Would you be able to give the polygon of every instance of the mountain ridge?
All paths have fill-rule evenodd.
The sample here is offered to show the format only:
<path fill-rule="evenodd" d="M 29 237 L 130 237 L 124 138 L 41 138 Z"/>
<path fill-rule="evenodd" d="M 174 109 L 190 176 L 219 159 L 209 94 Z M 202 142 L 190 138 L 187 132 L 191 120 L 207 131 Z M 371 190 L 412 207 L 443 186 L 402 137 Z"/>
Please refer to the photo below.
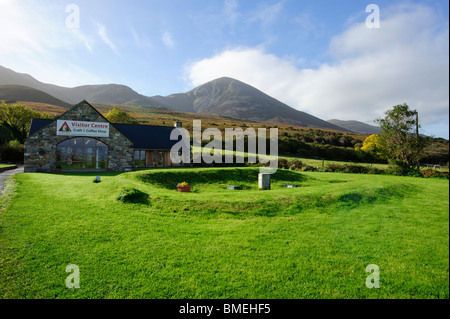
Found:
<path fill-rule="evenodd" d="M 4 67 L 0 66 L 0 85 L 18 85 L 25 86 L 41 91 L 69 104 L 75 104 L 84 99 L 92 103 L 131 106 L 137 106 L 145 108 L 157 108 L 185 112 L 215 114 L 265 123 L 290 125 L 304 127 L 317 128 L 349 132 L 349 130 L 323 120 L 304 112 L 295 109 L 281 102 L 261 91 L 241 81 L 227 77 L 222 77 L 203 84 L 185 93 L 176 93 L 166 96 L 146 96 L 138 93 L 128 86 L 120 84 L 108 84 L 86 85 L 69 88 L 41 82 L 37 80 L 30 75 L 13 71 Z"/>
<path fill-rule="evenodd" d="M 380 134 L 381 130 L 381 128 L 377 126 L 366 124 L 366 123 L 354 120 L 345 120 L 332 119 L 327 121 L 328 122 L 333 124 L 339 126 L 356 133 L 363 134 Z"/>
<path fill-rule="evenodd" d="M 282 124 L 306 127 L 328 129 L 343 131 L 348 132 L 346 129 L 327 122 L 302 111 L 296 110 L 261 91 L 245 83 L 235 79 L 227 77 L 222 77 L 201 85 L 185 93 L 178 93 L 163 97 L 150 97 L 170 109 L 185 112 L 189 112 L 215 114 L 250 120 L 258 122 L 263 122 L 275 124 Z"/>
<path fill-rule="evenodd" d="M 67 108 L 71 107 L 71 104 L 68 103 L 56 98 L 51 95 L 39 90 L 25 86 L 17 85 L 0 85 L 0 101 L 7 101 L 9 100 L 18 101 L 39 102 Z"/>
<path fill-rule="evenodd" d="M 66 87 L 40 82 L 30 75 L 23 73 L 18 73 L 10 69 L 0 66 L 0 85 L 20 85 L 25 86 L 39 90 L 65 102 L 71 104 L 75 104 L 84 99 L 94 103 L 126 105 L 125 103 L 135 99 L 137 106 L 139 102 L 145 106 L 150 106 L 153 102 L 149 97 L 139 94 L 127 86 L 120 84 L 103 84 L 85 85 L 73 87 Z"/>

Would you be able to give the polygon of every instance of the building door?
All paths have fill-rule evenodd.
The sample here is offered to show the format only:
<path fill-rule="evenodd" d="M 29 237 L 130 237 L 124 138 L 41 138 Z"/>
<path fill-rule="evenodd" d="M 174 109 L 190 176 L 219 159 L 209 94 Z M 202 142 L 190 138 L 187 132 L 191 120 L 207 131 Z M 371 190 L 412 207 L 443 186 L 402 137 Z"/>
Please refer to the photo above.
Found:
<path fill-rule="evenodd" d="M 146 166 L 148 167 L 153 166 L 153 151 L 146 151 Z"/>

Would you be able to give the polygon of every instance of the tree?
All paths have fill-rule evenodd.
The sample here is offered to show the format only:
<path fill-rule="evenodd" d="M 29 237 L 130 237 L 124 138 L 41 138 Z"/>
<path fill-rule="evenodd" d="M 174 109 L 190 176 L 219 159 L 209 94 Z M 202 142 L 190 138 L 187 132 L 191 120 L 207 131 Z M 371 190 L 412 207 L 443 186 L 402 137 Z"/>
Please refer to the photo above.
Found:
<path fill-rule="evenodd" d="M 380 124 L 381 130 L 379 137 L 380 144 L 387 158 L 399 166 L 406 170 L 410 170 L 416 165 L 418 166 L 420 160 L 424 154 L 424 149 L 427 144 L 427 139 L 419 135 L 418 110 L 410 110 L 407 104 L 395 105 L 392 109 L 385 112 L 385 117 L 375 120 Z"/>
<path fill-rule="evenodd" d="M 114 106 L 114 108 L 108 112 L 105 116 L 105 118 L 109 121 L 113 123 L 136 124 L 137 122 L 133 117 L 126 112 Z"/>
<path fill-rule="evenodd" d="M 361 150 L 371 154 L 376 158 L 384 158 L 385 156 L 384 152 L 383 147 L 381 144 L 379 135 L 377 134 L 372 134 L 365 139 L 361 148 Z"/>
<path fill-rule="evenodd" d="M 13 137 L 10 130 L 5 127 L 6 126 L 0 125 L 0 145 L 7 144 L 11 139 L 12 141 Z"/>
<path fill-rule="evenodd" d="M 11 104 L 0 104 L 0 125 L 10 131 L 11 140 L 18 140 L 22 144 L 23 144 L 28 134 L 32 118 L 33 119 L 53 119 L 53 117 L 46 113 L 42 113 L 33 110 L 23 105 L 19 104 L 9 105 Z"/>

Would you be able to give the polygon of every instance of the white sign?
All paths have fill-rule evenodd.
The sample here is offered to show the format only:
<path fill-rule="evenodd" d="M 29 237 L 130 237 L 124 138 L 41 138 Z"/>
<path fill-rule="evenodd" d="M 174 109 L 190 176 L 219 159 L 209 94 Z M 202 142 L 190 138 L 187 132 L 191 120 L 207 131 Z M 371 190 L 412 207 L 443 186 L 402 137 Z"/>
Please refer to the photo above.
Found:
<path fill-rule="evenodd" d="M 93 122 L 79 121 L 61 120 L 57 120 L 56 133 L 57 135 L 76 136 L 81 136 L 104 137 L 109 137 L 109 122 Z"/>

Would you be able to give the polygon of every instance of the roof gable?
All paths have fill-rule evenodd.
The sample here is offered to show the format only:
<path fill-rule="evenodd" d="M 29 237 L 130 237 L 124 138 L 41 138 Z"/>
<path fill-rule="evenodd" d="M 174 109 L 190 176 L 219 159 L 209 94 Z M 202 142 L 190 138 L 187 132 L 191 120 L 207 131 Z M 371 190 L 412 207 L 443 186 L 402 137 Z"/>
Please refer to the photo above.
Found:
<path fill-rule="evenodd" d="M 57 119 L 64 119 L 69 115 L 76 113 L 79 113 L 79 108 L 88 106 L 102 117 L 105 121 L 109 123 L 134 144 L 134 148 L 145 149 L 166 150 L 170 150 L 174 144 L 178 142 L 178 140 L 170 140 L 170 134 L 174 128 L 166 126 L 156 126 L 132 124 L 111 123 L 92 106 L 87 101 L 83 100 L 83 101 L 74 106 L 70 109 L 53 120 L 51 119 L 33 119 L 30 126 L 29 136 L 35 133 L 44 127 L 48 125 Z"/>

